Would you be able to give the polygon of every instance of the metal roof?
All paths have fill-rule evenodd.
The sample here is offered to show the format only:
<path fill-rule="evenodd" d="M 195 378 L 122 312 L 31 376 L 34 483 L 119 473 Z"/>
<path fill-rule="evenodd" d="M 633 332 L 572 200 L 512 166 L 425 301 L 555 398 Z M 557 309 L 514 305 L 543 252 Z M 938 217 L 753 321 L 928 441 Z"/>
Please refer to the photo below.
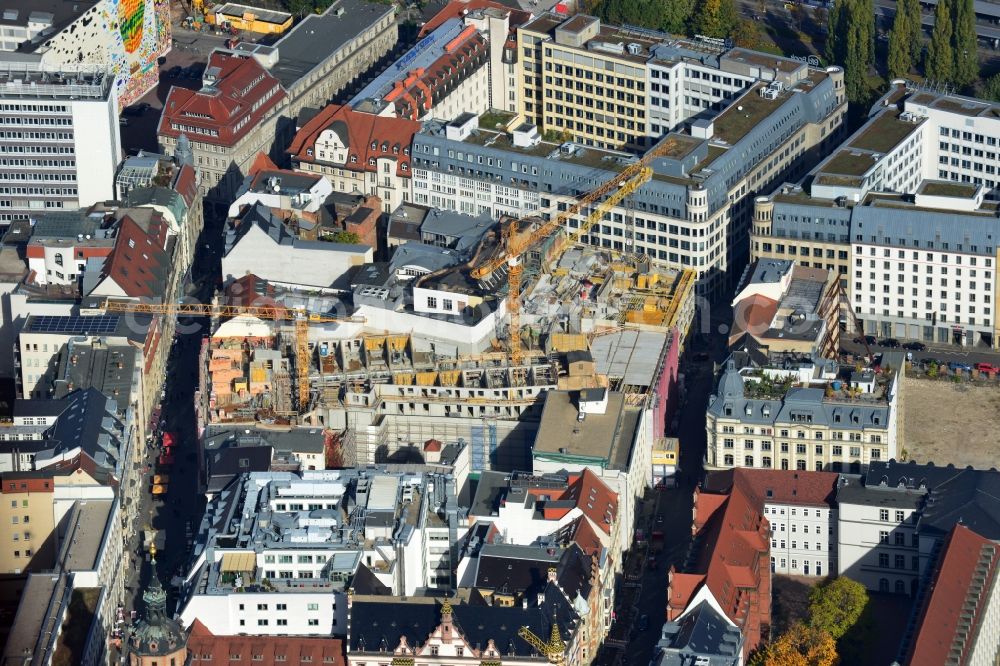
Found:
<path fill-rule="evenodd" d="M 651 386 L 655 379 L 659 359 L 668 340 L 668 334 L 664 332 L 640 331 L 627 329 L 616 333 L 596 337 L 592 343 L 592 353 L 597 373 L 607 375 L 614 378 L 622 378 L 625 385 L 640 386 Z"/>

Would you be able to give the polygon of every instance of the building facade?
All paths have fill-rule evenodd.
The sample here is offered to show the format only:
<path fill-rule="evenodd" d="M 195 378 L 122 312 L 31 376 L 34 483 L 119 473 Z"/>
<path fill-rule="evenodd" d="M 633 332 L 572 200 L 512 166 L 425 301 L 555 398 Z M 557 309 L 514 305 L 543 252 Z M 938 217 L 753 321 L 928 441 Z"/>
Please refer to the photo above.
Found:
<path fill-rule="evenodd" d="M 898 83 L 874 106 L 870 120 L 814 170 L 807 185 L 788 185 L 756 202 L 752 249 L 753 257 L 789 259 L 804 265 L 838 271 L 857 320 L 867 334 L 921 340 L 927 343 L 996 346 L 998 336 L 995 299 L 998 225 L 991 201 L 998 197 L 995 159 L 997 154 L 995 106 L 988 102 L 916 89 Z"/>
<path fill-rule="evenodd" d="M 738 370 L 730 359 L 720 379 L 716 393 L 709 400 L 706 425 L 708 443 L 706 462 L 710 467 L 762 467 L 766 469 L 853 471 L 860 474 L 862 467 L 873 462 L 889 460 L 897 456 L 897 429 L 900 381 L 896 373 L 890 378 L 862 375 L 848 386 L 832 389 L 836 375 L 825 375 L 810 364 L 797 371 L 763 368 Z"/>
<path fill-rule="evenodd" d="M 378 115 L 357 111 L 346 105 L 329 105 L 323 109 L 299 130 L 289 148 L 295 170 L 311 175 L 320 174 L 327 178 L 335 192 L 375 195 L 382 201 L 383 212 L 387 214 L 410 199 L 410 151 L 414 134 L 420 130 L 420 124 L 414 120 Z"/>
<path fill-rule="evenodd" d="M 698 294 L 717 294 L 738 276 L 728 274 L 731 266 L 742 265 L 748 249 L 753 194 L 791 172 L 805 172 L 805 166 L 838 140 L 845 105 L 840 69 L 810 70 L 802 62 L 784 77 L 789 85 L 756 83 L 735 96 L 703 126 L 687 133 L 673 132 L 644 144 L 661 152 L 652 163 L 654 175 L 631 196 L 629 206 L 618 206 L 580 237 L 583 242 L 616 251 L 640 253 L 669 268 L 696 270 Z M 515 128 L 511 134 L 492 132 L 465 120 L 427 126 L 413 138 L 412 202 L 474 214 L 548 217 L 567 208 L 580 195 L 601 185 L 634 159 L 634 154 L 598 147 L 608 142 L 545 142 L 545 134 L 529 123 Z M 589 210 L 567 218 L 567 232 L 579 227 Z"/>
<path fill-rule="evenodd" d="M 733 485 L 740 484 L 763 506 L 763 514 L 770 523 L 771 559 L 771 573 L 821 578 L 837 574 L 837 536 L 838 514 L 836 500 L 839 475 L 833 472 L 770 470 L 740 468 L 721 472 L 710 472 L 704 483 L 705 490 L 726 492 Z"/>
<path fill-rule="evenodd" d="M 117 120 L 118 102 L 112 78 L 105 70 L 92 65 L 66 66 L 62 69 L 24 63 L 0 63 L 0 81 L 4 82 L 0 98 L 3 129 L 0 133 L 0 224 L 8 225 L 14 219 L 24 219 L 38 213 L 87 207 L 97 202 L 114 199 L 115 172 L 122 153 Z"/>

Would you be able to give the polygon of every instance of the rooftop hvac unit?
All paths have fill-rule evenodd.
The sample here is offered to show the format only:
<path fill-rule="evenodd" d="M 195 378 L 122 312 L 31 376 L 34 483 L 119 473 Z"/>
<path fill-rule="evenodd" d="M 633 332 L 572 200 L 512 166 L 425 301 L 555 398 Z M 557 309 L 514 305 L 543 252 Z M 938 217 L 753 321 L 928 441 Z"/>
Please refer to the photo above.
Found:
<path fill-rule="evenodd" d="M 638 55 L 641 53 L 642 47 L 639 43 L 629 43 L 627 46 L 628 53 L 632 55 Z"/>

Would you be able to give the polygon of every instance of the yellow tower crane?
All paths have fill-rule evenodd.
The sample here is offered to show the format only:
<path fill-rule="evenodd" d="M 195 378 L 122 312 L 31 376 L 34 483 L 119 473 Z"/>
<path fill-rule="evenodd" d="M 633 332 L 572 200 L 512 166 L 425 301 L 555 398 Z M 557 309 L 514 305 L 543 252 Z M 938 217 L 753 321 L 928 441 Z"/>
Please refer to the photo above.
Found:
<path fill-rule="evenodd" d="M 553 617 L 549 641 L 544 641 L 535 634 L 526 626 L 522 626 L 518 631 L 518 636 L 520 637 L 531 645 L 552 664 L 556 666 L 564 666 L 566 659 L 565 651 L 566 645 L 561 636 L 558 625 L 557 619 L 554 615 Z"/>
<path fill-rule="evenodd" d="M 575 242 L 609 211 L 650 179 L 653 174 L 652 161 L 673 149 L 673 140 L 667 139 L 647 152 L 642 158 L 629 165 L 609 180 L 579 198 L 567 208 L 531 231 L 522 233 L 517 230 L 518 221 L 510 221 L 503 231 L 501 251 L 471 271 L 471 276 L 476 279 L 484 278 L 503 266 L 507 266 L 508 284 L 507 308 L 510 316 L 510 356 L 515 365 L 521 362 L 523 354 L 521 347 L 520 320 L 520 286 L 523 269 L 521 258 L 524 254 L 559 230 L 564 228 L 570 219 L 592 204 L 596 204 L 579 227 L 567 233 L 559 243 L 555 252 L 560 253 L 570 242 Z"/>
<path fill-rule="evenodd" d="M 312 313 L 303 309 L 290 308 L 277 304 L 270 306 L 249 306 L 184 303 L 155 304 L 108 300 L 104 302 L 103 309 L 108 312 L 129 313 L 176 316 L 251 317 L 276 321 L 293 320 L 295 328 L 296 363 L 298 386 L 299 409 L 304 410 L 308 407 L 310 394 L 309 380 L 310 356 L 308 342 L 308 326 L 314 323 L 341 322 L 365 322 L 364 317 Z"/>

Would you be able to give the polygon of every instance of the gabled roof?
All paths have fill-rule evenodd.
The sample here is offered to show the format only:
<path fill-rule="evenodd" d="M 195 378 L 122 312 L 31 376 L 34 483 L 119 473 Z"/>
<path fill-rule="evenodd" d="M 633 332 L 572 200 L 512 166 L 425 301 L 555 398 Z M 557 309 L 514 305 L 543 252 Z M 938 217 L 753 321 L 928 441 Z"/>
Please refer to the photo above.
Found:
<path fill-rule="evenodd" d="M 703 489 L 713 493 L 727 493 L 733 486 L 739 484 L 761 506 L 766 503 L 775 504 L 797 504 L 811 506 L 833 506 L 835 502 L 839 474 L 833 472 L 778 470 L 739 468 L 708 473 L 703 484 Z"/>
<path fill-rule="evenodd" d="M 167 238 L 167 226 L 160 213 L 155 212 L 145 220 L 146 224 L 141 225 L 135 211 L 127 211 L 119 223 L 119 233 L 113 250 L 106 260 L 103 270 L 104 275 L 114 281 L 128 296 L 136 298 L 149 298 L 162 297 L 170 269 L 170 258 L 165 249 Z"/>
<path fill-rule="evenodd" d="M 919 522 L 919 529 L 926 534 L 936 533 L 942 538 L 957 524 L 963 524 L 989 539 L 1000 540 L 1000 472 L 993 470 L 978 470 L 971 467 L 959 468 L 950 465 L 942 467 L 931 464 L 902 463 L 887 461 L 870 464 L 865 482 L 865 489 L 882 488 L 892 494 L 911 494 L 915 491 L 926 490 L 927 495 Z"/>
<path fill-rule="evenodd" d="M 340 638 L 255 635 L 251 636 L 241 635 L 231 636 L 215 635 L 196 618 L 191 627 L 187 647 L 188 655 L 197 655 L 197 659 L 236 666 L 274 666 L 278 664 L 298 664 L 307 663 L 346 666 L 343 643 Z"/>
<path fill-rule="evenodd" d="M 248 132 L 257 126 L 262 118 L 286 96 L 280 84 L 254 57 L 238 56 L 226 51 L 215 51 L 210 55 L 206 70 L 215 73 L 216 79 L 197 92 L 176 85 L 170 89 L 166 100 L 157 133 L 175 138 L 184 132 L 199 142 L 233 146 Z"/>
<path fill-rule="evenodd" d="M 564 641 L 570 642 L 575 630 L 574 623 L 579 620 L 566 596 L 553 585 L 545 586 L 541 605 L 529 604 L 527 608 L 452 602 L 454 626 L 473 650 L 485 650 L 491 640 L 500 654 L 527 658 L 537 654 L 536 649 L 517 635 L 519 628 L 526 626 L 537 636 L 547 638 L 550 633 L 554 616 Z M 423 646 L 441 621 L 441 607 L 435 599 L 411 598 L 404 601 L 397 597 L 357 597 L 353 599 L 348 630 L 350 652 L 378 653 L 384 650 L 391 654 L 404 637 L 409 646 Z"/>
<path fill-rule="evenodd" d="M 181 195 L 186 205 L 190 210 L 198 196 L 198 184 L 197 173 L 192 165 L 185 164 L 180 166 L 174 179 L 173 185 L 173 189 Z"/>
<path fill-rule="evenodd" d="M 618 497 L 591 469 L 585 468 L 581 474 L 570 478 L 570 484 L 566 491 L 559 498 L 563 500 L 572 500 L 580 510 L 607 534 L 611 534 L 611 527 L 618 514 Z"/>
<path fill-rule="evenodd" d="M 496 545 L 487 543 L 481 547 L 475 574 L 474 586 L 479 589 L 533 600 L 537 594 L 542 592 L 548 583 L 548 570 L 554 567 L 556 571 L 556 582 L 571 599 L 579 592 L 585 599 L 590 593 L 591 558 L 576 544 L 572 543 L 556 555 L 537 546 Z"/>
<path fill-rule="evenodd" d="M 725 496 L 696 490 L 694 525 L 699 548 L 694 566 L 686 573 L 671 573 L 669 606 L 674 611 L 686 608 L 702 584 L 706 585 L 727 615 L 744 632 L 749 650 L 767 636 L 761 636 L 762 625 L 770 625 L 770 605 L 761 593 L 756 610 L 750 600 L 763 587 L 769 587 L 768 557 L 769 545 L 766 535 L 769 529 L 767 520 L 762 514 L 762 505 L 742 484 L 736 483 Z"/>
<path fill-rule="evenodd" d="M 347 158 L 341 167 L 354 171 L 376 171 L 376 165 L 369 164 L 370 159 L 387 158 L 395 160 L 397 176 L 409 177 L 410 149 L 414 134 L 422 129 L 419 122 L 402 118 L 378 116 L 353 110 L 348 105 L 328 105 L 306 123 L 297 133 L 287 151 L 298 162 L 317 162 L 315 147 L 316 142 L 322 132 L 329 129 L 335 132 L 347 147 Z"/>
<path fill-rule="evenodd" d="M 964 525 L 956 525 L 951 531 L 932 580 L 926 603 L 921 611 L 916 636 L 910 649 L 907 663 L 913 666 L 954 663 L 965 663 L 982 622 L 986 619 L 982 616 L 996 576 L 1000 545 L 976 533 Z M 965 617 L 971 625 L 963 631 L 958 628 Z M 978 640 L 990 640 L 981 636 Z"/>

